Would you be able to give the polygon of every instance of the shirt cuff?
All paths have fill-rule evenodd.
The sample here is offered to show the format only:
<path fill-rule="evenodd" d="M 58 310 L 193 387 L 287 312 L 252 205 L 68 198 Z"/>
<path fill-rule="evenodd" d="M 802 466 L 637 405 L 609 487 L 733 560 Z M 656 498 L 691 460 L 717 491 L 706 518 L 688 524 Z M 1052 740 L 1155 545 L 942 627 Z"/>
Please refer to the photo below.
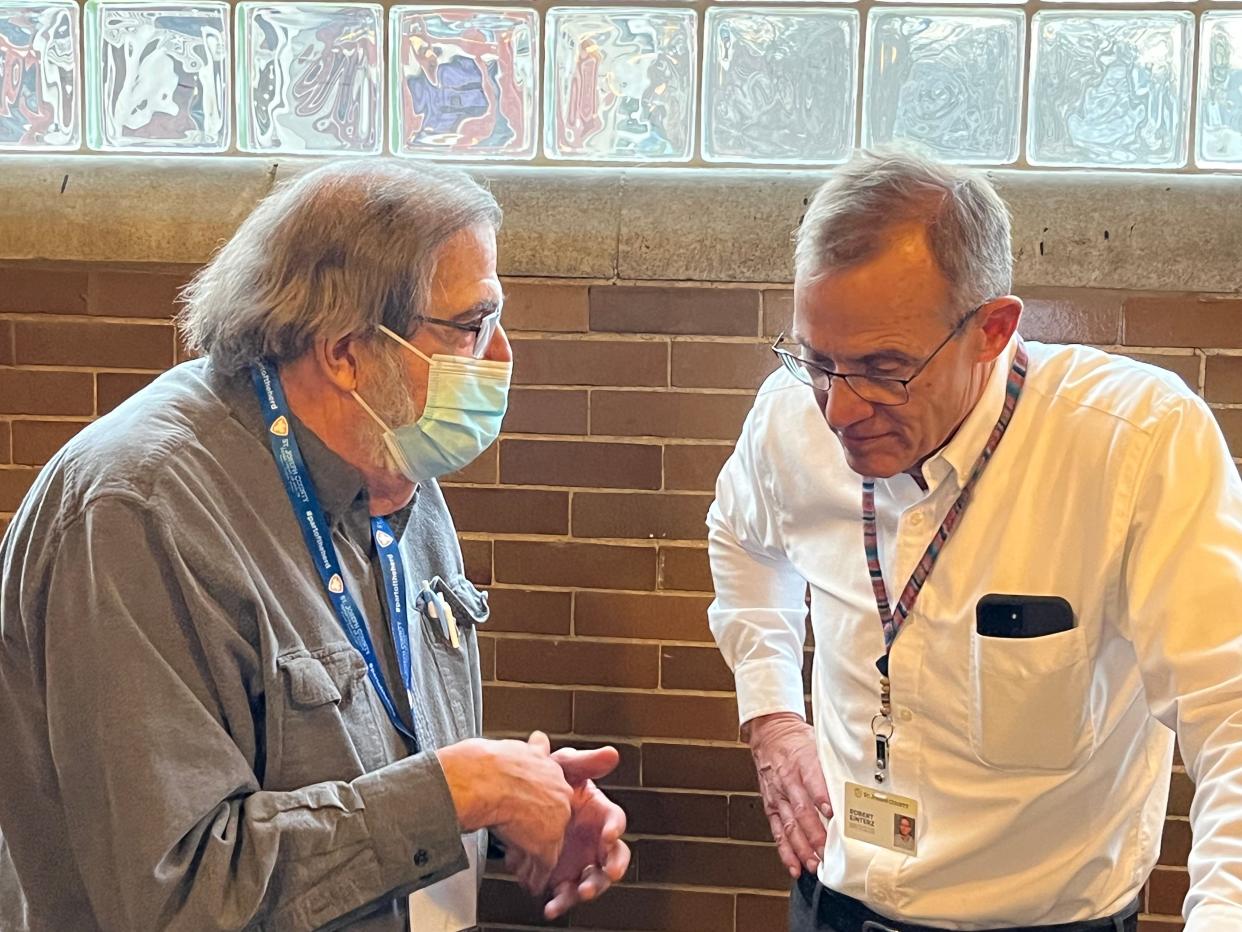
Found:
<path fill-rule="evenodd" d="M 740 723 L 744 723 L 759 716 L 781 712 L 790 712 L 806 719 L 802 672 L 799 666 L 777 658 L 768 658 L 761 660 L 747 661 L 738 665 L 734 672 Z"/>
<path fill-rule="evenodd" d="M 364 801 L 366 821 L 383 880 L 387 889 L 411 886 L 422 887 L 439 881 L 468 867 L 469 862 L 462 841 L 463 830 L 458 821 L 451 794 L 437 756 L 428 751 L 401 760 L 352 781 Z"/>

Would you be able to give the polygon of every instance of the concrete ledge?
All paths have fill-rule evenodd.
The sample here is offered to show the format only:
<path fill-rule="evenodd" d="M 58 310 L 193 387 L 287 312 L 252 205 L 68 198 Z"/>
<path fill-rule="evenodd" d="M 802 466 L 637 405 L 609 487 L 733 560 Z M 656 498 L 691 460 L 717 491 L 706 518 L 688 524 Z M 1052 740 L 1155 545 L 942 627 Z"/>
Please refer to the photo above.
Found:
<path fill-rule="evenodd" d="M 200 263 L 222 243 L 274 184 L 276 163 L 257 159 L 221 158 L 181 159 L 67 155 L 63 156 L 0 156 L 0 259 L 135 263 Z"/>
<path fill-rule="evenodd" d="M 791 277 L 791 237 L 809 196 L 828 174 L 815 172 L 681 169 L 573 169 L 488 166 L 468 169 L 489 184 L 507 213 L 501 246 L 502 271 L 505 275 L 644 281 L 788 282 Z M 998 170 L 990 173 L 1013 210 L 1017 279 L 1023 286 L 1078 287 L 1230 293 L 1242 292 L 1242 176 L 1176 175 Z M 110 157 L 112 156 L 0 156 L 0 260 L 181 264 L 204 262 L 273 184 L 318 163 L 308 159 Z"/>

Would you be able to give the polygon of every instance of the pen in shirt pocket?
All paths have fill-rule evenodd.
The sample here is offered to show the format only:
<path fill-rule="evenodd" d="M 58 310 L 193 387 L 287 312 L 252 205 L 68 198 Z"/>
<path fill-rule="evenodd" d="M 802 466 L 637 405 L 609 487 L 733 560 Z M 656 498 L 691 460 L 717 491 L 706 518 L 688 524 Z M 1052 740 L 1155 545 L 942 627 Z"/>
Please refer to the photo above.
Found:
<path fill-rule="evenodd" d="M 460 649 L 460 639 L 457 622 L 450 606 L 434 589 L 428 581 L 424 580 L 419 598 L 422 605 L 422 609 L 430 619 L 439 623 L 442 635 L 451 645 L 455 649 Z"/>

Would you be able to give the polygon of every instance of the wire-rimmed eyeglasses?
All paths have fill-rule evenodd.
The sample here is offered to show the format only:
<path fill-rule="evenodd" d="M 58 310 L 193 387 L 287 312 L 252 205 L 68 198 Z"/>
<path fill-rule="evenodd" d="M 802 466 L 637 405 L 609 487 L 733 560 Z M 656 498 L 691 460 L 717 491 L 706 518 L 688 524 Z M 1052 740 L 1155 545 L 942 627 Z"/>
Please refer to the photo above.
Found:
<path fill-rule="evenodd" d="M 449 328 L 463 335 L 457 347 L 475 358 L 481 358 L 486 352 L 500 324 L 502 308 L 498 308 L 480 319 L 470 323 L 428 316 L 421 316 L 415 319 L 419 321 Z"/>
<path fill-rule="evenodd" d="M 786 347 L 790 346 L 782 332 L 770 347 L 782 363 L 798 380 L 820 391 L 829 392 L 835 380 L 842 379 L 858 397 L 870 404 L 882 406 L 901 406 L 909 401 L 909 385 L 918 378 L 935 357 L 956 337 L 987 302 L 985 302 L 963 317 L 951 330 L 942 342 L 906 377 L 897 377 L 838 372 L 821 363 L 806 359 Z"/>

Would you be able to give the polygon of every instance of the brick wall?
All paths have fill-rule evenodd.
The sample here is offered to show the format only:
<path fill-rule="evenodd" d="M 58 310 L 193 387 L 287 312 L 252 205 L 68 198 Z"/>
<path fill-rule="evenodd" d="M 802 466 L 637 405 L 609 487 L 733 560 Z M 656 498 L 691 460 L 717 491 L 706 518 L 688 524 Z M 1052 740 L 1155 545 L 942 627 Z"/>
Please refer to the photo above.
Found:
<path fill-rule="evenodd" d="M 500 443 L 446 485 L 472 579 L 491 588 L 494 613 L 482 639 L 488 733 L 518 736 L 538 727 L 579 746 L 608 740 L 621 748 L 622 766 L 607 783 L 629 813 L 636 860 L 625 885 L 574 915 L 574 928 L 752 932 L 783 928 L 786 880 L 770 846 L 747 751 L 739 742 L 729 674 L 712 645 L 704 616 L 711 590 L 702 526 L 715 475 L 772 360 L 765 343 L 786 324 L 792 305 L 787 287 L 704 287 L 510 279 L 506 314 L 516 358 L 512 408 Z M 192 270 L 136 271 L 107 267 L 43 268 L 15 265 L 0 269 L 0 528 L 6 523 L 43 462 L 84 423 L 106 412 L 180 357 L 171 315 L 176 289 Z M 1213 404 L 1235 453 L 1242 456 L 1242 298 L 1028 288 L 1027 336 L 1113 347 L 1176 372 Z M 1180 765 L 1175 768 L 1162 861 L 1145 896 L 1143 930 L 1173 932 L 1187 883 L 1188 811 L 1193 788 Z M 497 875 L 484 886 L 483 914 L 490 930 L 539 926 L 536 913 L 513 883 Z"/>

